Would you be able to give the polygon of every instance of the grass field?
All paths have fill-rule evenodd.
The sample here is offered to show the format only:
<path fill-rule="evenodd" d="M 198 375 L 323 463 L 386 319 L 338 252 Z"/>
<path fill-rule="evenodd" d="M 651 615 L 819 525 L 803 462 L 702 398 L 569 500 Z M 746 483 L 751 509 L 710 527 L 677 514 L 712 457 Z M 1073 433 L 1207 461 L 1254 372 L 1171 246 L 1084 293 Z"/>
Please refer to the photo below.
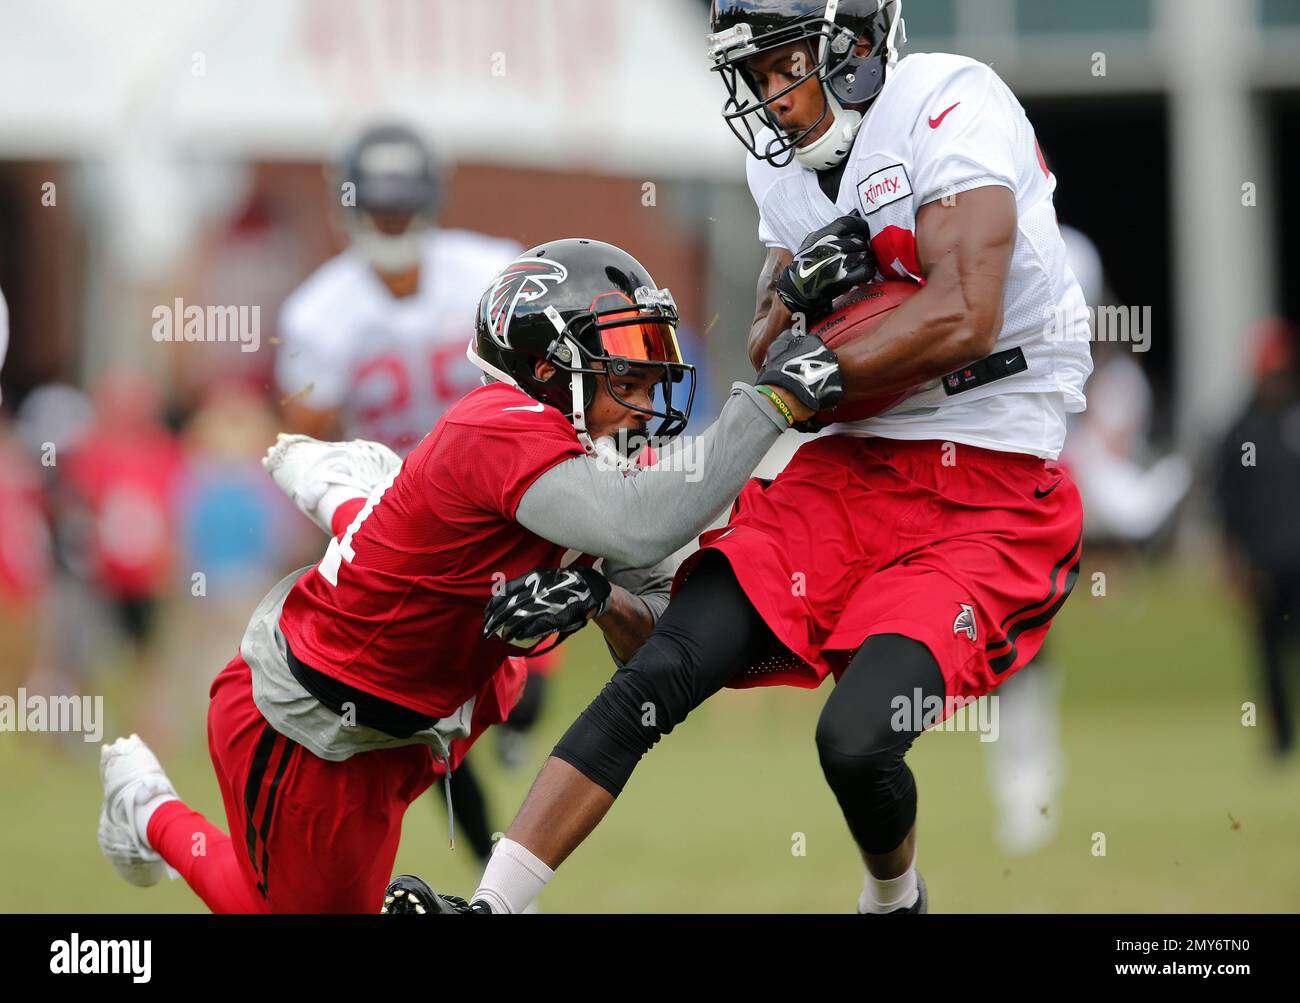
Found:
<path fill-rule="evenodd" d="M 1107 596 L 1090 596 L 1088 566 L 1054 631 L 1055 657 L 1065 670 L 1064 723 L 1068 776 L 1056 842 L 1035 856 L 1008 859 L 995 848 L 984 751 L 973 733 L 937 733 L 921 737 L 910 757 L 920 788 L 920 859 L 935 912 L 1169 912 L 1300 911 L 1300 870 L 1294 858 L 1300 833 L 1300 763 L 1276 764 L 1265 757 L 1262 729 L 1243 727 L 1241 704 L 1256 697 L 1254 673 L 1237 609 L 1202 570 L 1170 566 L 1108 568 Z M 819 772 L 812 734 L 825 691 L 772 689 L 721 693 L 647 758 L 603 825 L 562 870 L 542 899 L 546 912 L 846 911 L 853 908 L 862 870 L 835 803 Z M 96 746 L 0 733 L 0 911 L 200 911 L 202 906 L 180 881 L 141 891 L 120 881 L 98 853 L 94 835 L 99 802 Z M 503 775 L 486 738 L 476 756 L 493 798 L 495 825 L 504 828 L 551 744 L 612 670 L 596 637 L 579 635 L 556 687 L 526 769 Z M 408 813 L 398 868 L 420 873 L 437 886 L 464 894 L 478 876 L 469 851 L 447 849 L 444 815 L 428 796 Z M 165 762 L 183 797 L 216 820 L 223 818 L 201 731 Z M 1094 832 L 1106 833 L 1107 855 L 1092 855 Z M 790 852 L 795 832 L 806 837 L 806 856 Z"/>

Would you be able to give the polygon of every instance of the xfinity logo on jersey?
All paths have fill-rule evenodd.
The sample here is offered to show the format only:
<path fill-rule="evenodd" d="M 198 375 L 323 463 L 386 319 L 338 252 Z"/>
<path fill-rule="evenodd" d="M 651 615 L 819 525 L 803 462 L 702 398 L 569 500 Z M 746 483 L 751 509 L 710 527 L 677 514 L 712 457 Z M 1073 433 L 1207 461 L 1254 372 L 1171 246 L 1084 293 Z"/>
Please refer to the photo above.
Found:
<path fill-rule="evenodd" d="M 151 940 L 82 940 L 74 931 L 68 940 L 56 940 L 51 945 L 50 971 L 54 974 L 130 974 L 134 983 L 148 983 L 151 978 Z"/>
<path fill-rule="evenodd" d="M 511 263 L 498 275 L 485 298 L 488 326 L 494 340 L 503 348 L 509 348 L 508 333 L 510 320 L 519 304 L 533 301 L 546 293 L 549 287 L 563 283 L 568 277 L 567 269 L 561 263 L 537 258 L 524 258 Z"/>
<path fill-rule="evenodd" d="M 912 190 L 907 172 L 903 165 L 896 164 L 874 172 L 858 185 L 858 191 L 864 215 L 872 214 L 887 205 L 912 195 Z"/>

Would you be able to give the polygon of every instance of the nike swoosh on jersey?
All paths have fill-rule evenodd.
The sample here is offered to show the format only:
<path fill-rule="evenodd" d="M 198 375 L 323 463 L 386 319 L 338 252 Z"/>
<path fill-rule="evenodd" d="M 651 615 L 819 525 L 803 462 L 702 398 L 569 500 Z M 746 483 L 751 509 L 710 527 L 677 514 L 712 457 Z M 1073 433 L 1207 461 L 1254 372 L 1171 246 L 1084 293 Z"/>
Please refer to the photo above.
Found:
<path fill-rule="evenodd" d="M 962 102 L 958 101 L 935 117 L 928 118 L 929 125 L 932 129 L 936 129 L 950 112 Z"/>
<path fill-rule="evenodd" d="M 1062 482 L 1058 481 L 1045 491 L 1035 488 L 1034 493 L 1035 498 L 1039 499 L 1044 498 L 1054 491 Z"/>
<path fill-rule="evenodd" d="M 515 406 L 504 408 L 502 412 L 515 411 L 527 411 L 541 413 L 546 405 L 539 401 L 530 406 Z"/>

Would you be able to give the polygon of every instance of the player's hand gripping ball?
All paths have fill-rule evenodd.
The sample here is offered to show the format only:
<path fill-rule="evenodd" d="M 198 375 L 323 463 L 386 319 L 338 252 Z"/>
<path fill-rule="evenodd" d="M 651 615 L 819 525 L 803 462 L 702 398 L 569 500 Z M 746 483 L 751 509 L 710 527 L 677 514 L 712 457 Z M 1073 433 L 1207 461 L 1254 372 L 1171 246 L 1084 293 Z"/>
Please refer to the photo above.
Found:
<path fill-rule="evenodd" d="M 808 234 L 790 263 L 778 277 L 777 294 L 793 314 L 802 314 L 808 327 L 831 311 L 836 298 L 871 280 L 877 271 L 877 262 L 870 244 L 870 232 L 866 223 L 856 211 Z"/>
<path fill-rule="evenodd" d="M 826 408 L 834 407 L 840 400 L 843 389 L 837 356 L 815 335 L 800 333 L 788 328 L 773 341 L 768 350 L 764 365 L 756 380 L 756 386 L 781 387 L 793 395 L 800 405 L 814 413 Z"/>
<path fill-rule="evenodd" d="M 611 585 L 600 573 L 589 567 L 539 569 L 509 582 L 488 602 L 484 615 L 484 637 L 495 635 L 515 646 L 528 649 L 555 633 L 568 634 L 580 629 L 590 617 L 602 615 L 610 601 Z"/>

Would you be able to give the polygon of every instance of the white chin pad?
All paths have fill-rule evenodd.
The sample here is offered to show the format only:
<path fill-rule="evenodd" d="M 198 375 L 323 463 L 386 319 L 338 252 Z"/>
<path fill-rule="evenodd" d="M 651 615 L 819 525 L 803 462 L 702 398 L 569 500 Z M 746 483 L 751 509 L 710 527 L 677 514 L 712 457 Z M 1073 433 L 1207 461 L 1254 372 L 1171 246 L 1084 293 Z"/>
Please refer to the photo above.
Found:
<path fill-rule="evenodd" d="M 837 165 L 847 156 L 851 149 L 862 120 L 862 112 L 844 109 L 829 89 L 823 86 L 823 91 L 832 118 L 830 126 L 822 137 L 805 147 L 798 148 L 794 156 L 803 167 L 818 171 L 829 169 Z"/>
<path fill-rule="evenodd" d="M 635 458 L 630 458 L 624 455 L 618 448 L 614 439 L 609 436 L 601 436 L 593 441 L 594 455 L 601 464 L 611 469 L 616 469 L 625 472 L 636 468 Z"/>

